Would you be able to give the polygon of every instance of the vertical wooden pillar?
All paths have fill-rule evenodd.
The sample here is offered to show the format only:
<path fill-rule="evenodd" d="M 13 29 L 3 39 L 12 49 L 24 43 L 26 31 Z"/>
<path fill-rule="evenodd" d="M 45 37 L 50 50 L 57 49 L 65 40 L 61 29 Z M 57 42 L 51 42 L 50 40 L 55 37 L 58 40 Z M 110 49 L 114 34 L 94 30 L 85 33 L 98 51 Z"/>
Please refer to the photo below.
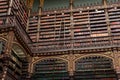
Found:
<path fill-rule="evenodd" d="M 8 3 L 9 6 L 7 15 L 10 15 L 13 3 L 13 0 L 9 0 Z M 7 16 L 7 18 L 6 23 L 10 22 L 7 20 L 9 20 Z"/>
<path fill-rule="evenodd" d="M 103 2 L 105 13 L 106 21 L 108 33 L 108 36 L 111 36 L 111 29 L 109 24 L 110 24 L 109 20 L 109 16 L 107 8 L 107 0 L 103 0 Z M 110 42 L 112 45 L 112 39 L 113 38 L 109 37 Z"/>
<path fill-rule="evenodd" d="M 73 50 L 74 46 L 74 39 L 73 41 L 74 35 L 74 31 L 73 30 L 74 26 L 73 13 L 73 0 L 69 0 L 70 6 L 70 12 L 71 10 L 70 15 L 70 20 L 71 26 L 70 24 L 71 36 L 71 47 Z M 70 80 L 74 80 L 73 77 L 74 72 L 73 67 L 74 67 L 73 56 L 73 51 L 70 51 L 69 56 L 69 60 L 68 67 L 69 65 L 68 69 L 70 78 Z"/>
<path fill-rule="evenodd" d="M 34 1 L 35 0 L 27 0 L 26 2 L 28 6 L 28 17 L 27 22 L 26 31 L 28 31 L 29 27 L 29 19 L 31 12 Z"/>
<path fill-rule="evenodd" d="M 42 9 L 40 5 L 39 7 L 39 11 L 38 16 L 38 21 L 37 34 L 37 43 L 39 41 L 40 31 L 40 22 Z"/>
<path fill-rule="evenodd" d="M 9 57 L 11 53 L 12 49 L 13 41 L 14 37 L 14 33 L 15 32 L 11 31 L 9 32 L 8 33 L 8 39 L 6 44 L 5 45 L 5 53 L 3 55 L 4 62 L 3 67 L 3 73 L 2 80 L 6 80 L 5 79 L 7 75 L 7 71 L 9 63 Z"/>
<path fill-rule="evenodd" d="M 28 13 L 28 17 L 27 22 L 26 30 L 28 33 L 29 25 L 29 21 L 31 10 L 29 7 Z"/>
<path fill-rule="evenodd" d="M 10 15 L 12 7 L 13 1 L 14 0 L 9 0 L 9 6 L 8 11 L 8 15 Z"/>
<path fill-rule="evenodd" d="M 28 31 L 29 27 L 29 19 L 31 12 L 34 1 L 35 0 L 27 0 L 27 2 L 26 2 L 28 6 L 28 17 L 27 22 L 26 31 Z"/>
<path fill-rule="evenodd" d="M 6 46 L 5 44 L 6 49 L 5 54 L 10 54 L 11 52 L 13 41 L 14 37 L 14 33 L 15 32 L 11 31 L 9 32 L 8 33 L 8 40 Z"/>
<path fill-rule="evenodd" d="M 75 47 L 74 46 L 74 39 L 73 41 L 74 35 L 74 31 L 73 30 L 74 26 L 73 13 L 73 0 L 70 0 L 70 12 L 71 10 L 70 14 L 70 18 L 71 26 L 70 24 L 71 34 L 71 48 Z"/>
<path fill-rule="evenodd" d="M 39 2 L 40 2 L 39 6 L 38 15 L 38 22 L 37 35 L 37 43 L 39 41 L 40 31 L 40 25 L 41 21 L 40 23 L 41 19 L 42 9 L 44 2 L 44 0 L 40 0 Z"/>
<path fill-rule="evenodd" d="M 28 58 L 29 65 L 28 66 L 28 75 L 27 80 L 30 80 L 32 76 L 31 68 L 32 66 L 32 57 L 30 56 L 26 57 Z"/>

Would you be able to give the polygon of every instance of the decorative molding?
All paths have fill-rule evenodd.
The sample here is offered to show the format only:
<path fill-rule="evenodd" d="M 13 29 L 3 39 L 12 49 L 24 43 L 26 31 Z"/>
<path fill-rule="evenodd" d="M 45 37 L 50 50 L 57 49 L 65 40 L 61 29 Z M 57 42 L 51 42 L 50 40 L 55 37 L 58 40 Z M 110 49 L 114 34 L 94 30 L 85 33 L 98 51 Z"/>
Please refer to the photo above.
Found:
<path fill-rule="evenodd" d="M 7 41 L 8 37 L 8 33 L 0 33 L 0 40 L 2 37 L 2 39 Z"/>

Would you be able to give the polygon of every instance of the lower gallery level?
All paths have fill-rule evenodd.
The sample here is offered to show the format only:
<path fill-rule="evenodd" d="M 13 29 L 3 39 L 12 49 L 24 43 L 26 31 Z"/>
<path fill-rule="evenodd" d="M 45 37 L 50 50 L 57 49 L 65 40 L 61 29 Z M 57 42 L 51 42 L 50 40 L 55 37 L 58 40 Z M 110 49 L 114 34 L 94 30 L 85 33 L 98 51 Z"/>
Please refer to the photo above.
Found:
<path fill-rule="evenodd" d="M 1 37 L 0 38 L 1 51 L 0 58 L 0 76 L 1 80 L 119 80 L 120 78 L 120 53 L 118 49 L 116 49 L 109 51 L 105 51 L 90 53 L 85 52 L 81 54 L 82 53 L 70 51 L 69 50 L 68 54 L 61 55 L 45 56 L 34 56 L 32 57 L 28 55 L 24 47 L 17 41 L 15 35 L 14 38 L 10 37 L 10 36 L 15 33 L 10 32 L 8 33 L 7 34 L 7 38 L 5 34 L 0 34 L 3 36 Z M 8 44 L 11 44 L 12 46 L 11 48 Z M 1 49 L 3 48 L 4 45 L 5 47 L 5 49 Z M 9 54 L 6 53 L 9 52 Z M 11 40 L 13 41 L 10 41 Z"/>
<path fill-rule="evenodd" d="M 114 56 L 113 53 L 115 52 L 107 52 L 103 53 L 99 53 L 101 54 L 96 53 L 92 54 L 77 54 L 63 55 L 59 56 L 43 57 L 35 57 L 33 60 L 33 64 L 32 62 L 31 67 L 30 69 L 32 74 L 31 79 L 34 80 L 118 80 L 119 74 L 119 58 L 117 58 L 119 53 L 117 52 L 116 51 Z"/>

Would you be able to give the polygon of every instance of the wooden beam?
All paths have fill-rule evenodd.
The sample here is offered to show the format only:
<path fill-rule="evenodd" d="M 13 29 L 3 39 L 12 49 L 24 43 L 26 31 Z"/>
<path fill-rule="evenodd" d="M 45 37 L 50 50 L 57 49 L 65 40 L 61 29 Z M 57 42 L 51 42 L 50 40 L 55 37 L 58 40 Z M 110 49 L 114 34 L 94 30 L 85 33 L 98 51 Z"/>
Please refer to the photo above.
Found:
<path fill-rule="evenodd" d="M 40 0 L 39 10 L 38 15 L 38 23 L 37 36 L 37 43 L 39 41 L 40 29 L 40 23 L 41 19 L 40 19 L 42 14 L 42 10 L 44 2 L 44 0 Z"/>
<path fill-rule="evenodd" d="M 71 29 L 71 40 L 72 38 L 71 43 L 71 47 L 73 48 L 74 41 L 73 40 L 74 36 L 74 32 L 73 29 L 74 25 L 73 14 L 73 0 L 70 0 L 69 3 L 70 3 L 70 7 L 71 13 L 70 14 L 71 26 L 70 25 Z"/>
<path fill-rule="evenodd" d="M 26 4 L 28 5 L 28 18 L 27 22 L 26 31 L 28 31 L 29 25 L 29 19 L 31 12 L 31 10 L 33 6 L 34 0 L 26 0 Z"/>
<path fill-rule="evenodd" d="M 103 0 L 103 4 L 105 9 L 105 13 L 106 21 L 108 29 L 107 28 L 108 32 L 108 35 L 111 36 L 111 28 L 110 27 L 109 16 L 107 8 L 107 0 Z M 109 37 L 110 42 L 112 45 L 112 39 L 113 38 Z"/>

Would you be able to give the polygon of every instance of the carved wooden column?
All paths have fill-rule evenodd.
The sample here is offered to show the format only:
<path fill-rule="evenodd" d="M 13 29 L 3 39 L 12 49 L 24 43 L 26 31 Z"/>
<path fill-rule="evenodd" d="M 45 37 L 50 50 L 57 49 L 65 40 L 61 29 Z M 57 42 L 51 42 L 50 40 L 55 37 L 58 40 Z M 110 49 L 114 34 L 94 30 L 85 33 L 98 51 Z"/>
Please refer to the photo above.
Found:
<path fill-rule="evenodd" d="M 14 32 L 12 31 L 11 30 L 8 34 L 8 40 L 6 45 L 6 49 L 5 54 L 10 54 L 11 52 L 12 47 L 13 43 L 12 45 L 14 38 Z"/>
<path fill-rule="evenodd" d="M 27 0 L 27 4 L 29 9 L 28 12 L 28 17 L 26 30 L 27 32 L 29 28 L 29 19 L 31 15 L 31 11 L 33 6 L 33 3 L 36 1 L 32 0 Z M 30 80 L 32 75 L 31 69 L 32 63 L 32 56 L 28 55 L 27 57 L 28 63 L 29 61 L 28 70 L 28 76 L 26 80 Z"/>
<path fill-rule="evenodd" d="M 70 24 L 71 36 L 71 40 L 72 38 L 71 43 L 71 47 L 73 50 L 74 44 L 74 40 L 73 42 L 74 34 L 73 28 L 74 26 L 73 13 L 73 0 L 69 0 L 70 5 L 69 3 L 70 6 L 70 10 L 71 10 L 70 14 L 70 18 L 71 26 Z M 69 65 L 68 69 L 70 78 L 70 80 L 75 80 L 73 78 L 74 72 L 73 68 L 74 66 L 73 57 L 74 59 L 73 55 L 74 57 L 72 49 L 69 54 L 69 60 L 68 67 Z"/>
<path fill-rule="evenodd" d="M 40 31 L 40 26 L 41 20 L 42 10 L 44 2 L 44 0 L 38 0 L 40 1 L 38 13 L 38 21 L 37 34 L 37 43 L 39 41 Z"/>
<path fill-rule="evenodd" d="M 29 65 L 28 66 L 28 76 L 27 80 L 30 80 L 32 76 L 31 68 L 32 66 L 32 57 L 30 56 L 26 57 L 28 58 Z"/>
<path fill-rule="evenodd" d="M 28 17 L 27 22 L 26 30 L 28 33 L 29 25 L 29 21 L 31 10 L 29 7 L 28 13 Z"/>
<path fill-rule="evenodd" d="M 103 4 L 105 9 L 104 8 L 105 12 L 106 22 L 107 26 L 108 36 L 111 36 L 109 38 L 109 42 L 112 44 L 111 31 L 110 25 L 108 24 L 110 24 L 109 20 L 109 16 L 107 8 L 107 0 L 103 0 Z"/>
<path fill-rule="evenodd" d="M 3 69 L 3 73 L 2 80 L 5 80 L 7 73 L 7 71 L 9 63 L 9 59 L 12 48 L 14 36 L 14 32 L 13 31 L 9 31 L 11 32 L 8 32 L 8 39 L 6 44 L 5 45 L 5 53 L 3 55 L 3 60 L 4 58 L 3 62 L 4 60 Z"/>
<path fill-rule="evenodd" d="M 73 13 L 73 0 L 70 0 L 70 10 L 71 10 L 70 14 L 70 18 L 71 24 L 70 24 L 71 36 L 71 40 L 72 38 L 71 43 L 71 48 L 75 47 L 74 46 L 74 40 L 73 42 L 74 35 L 74 31 L 73 30 L 74 26 Z"/>
<path fill-rule="evenodd" d="M 8 4 L 9 6 L 8 10 L 7 15 L 10 15 L 12 7 L 13 1 L 14 0 L 8 0 Z M 6 23 L 8 23 L 8 19 L 7 17 Z"/>

